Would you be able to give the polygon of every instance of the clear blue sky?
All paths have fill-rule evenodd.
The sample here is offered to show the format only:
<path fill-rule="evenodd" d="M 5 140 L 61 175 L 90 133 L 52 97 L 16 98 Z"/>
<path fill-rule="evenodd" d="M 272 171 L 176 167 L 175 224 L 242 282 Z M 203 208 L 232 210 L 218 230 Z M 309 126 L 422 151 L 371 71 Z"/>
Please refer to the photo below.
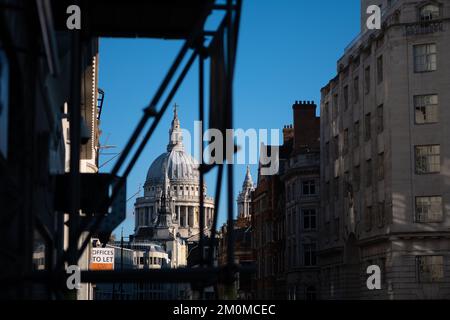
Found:
<path fill-rule="evenodd" d="M 320 100 L 320 90 L 336 73 L 336 61 L 342 54 L 345 47 L 359 32 L 359 0 L 338 1 L 334 0 L 311 1 L 301 0 L 244 0 L 234 86 L 234 128 L 247 128 L 264 129 L 279 128 L 292 123 L 292 105 L 295 100 L 314 100 L 318 104 Z M 142 114 L 142 110 L 149 102 L 173 60 L 181 45 L 180 41 L 145 39 L 100 39 L 99 87 L 105 91 L 105 99 L 101 122 L 101 143 L 118 146 L 102 152 L 117 152 L 121 151 Z M 148 168 L 154 159 L 166 149 L 172 109 L 169 109 L 130 175 L 127 182 L 128 198 L 138 191 L 139 184 L 143 185 Z M 197 67 L 195 64 L 173 101 L 179 105 L 181 126 L 193 132 L 193 121 L 198 119 L 197 96 Z M 125 236 L 134 232 L 133 198 L 127 204 L 127 220 L 122 224 Z M 245 172 L 245 165 L 235 165 L 235 199 L 241 187 Z M 226 192 L 221 194 L 220 224 L 224 222 L 226 215 Z M 207 177 L 209 195 L 213 194 L 215 183 L 215 173 Z M 100 164 L 110 159 L 112 155 L 101 155 Z M 108 172 L 115 160 L 100 169 Z M 251 170 L 255 183 L 257 170 L 256 164 Z M 114 232 L 120 234 L 120 228 Z"/>

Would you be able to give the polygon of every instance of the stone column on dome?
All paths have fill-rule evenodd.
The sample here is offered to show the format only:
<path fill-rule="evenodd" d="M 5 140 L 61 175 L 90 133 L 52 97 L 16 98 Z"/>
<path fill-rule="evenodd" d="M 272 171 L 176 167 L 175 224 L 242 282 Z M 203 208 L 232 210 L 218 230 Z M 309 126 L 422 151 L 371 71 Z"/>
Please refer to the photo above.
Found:
<path fill-rule="evenodd" d="M 194 225 L 194 218 L 192 212 L 192 208 L 191 206 L 187 206 L 188 210 L 189 222 L 189 227 L 193 227 Z"/>
<path fill-rule="evenodd" d="M 200 211 L 200 207 L 196 207 L 198 206 L 194 207 L 193 208 L 195 219 L 195 227 L 198 228 L 199 228 Z"/>

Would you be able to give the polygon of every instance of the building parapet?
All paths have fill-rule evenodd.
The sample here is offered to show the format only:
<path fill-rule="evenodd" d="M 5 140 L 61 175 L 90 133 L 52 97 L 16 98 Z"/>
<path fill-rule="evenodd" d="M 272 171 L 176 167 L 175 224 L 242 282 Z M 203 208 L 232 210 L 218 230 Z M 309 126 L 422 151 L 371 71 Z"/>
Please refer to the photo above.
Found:
<path fill-rule="evenodd" d="M 345 48 L 344 51 L 347 52 L 351 51 L 353 48 L 358 47 L 363 43 L 363 39 L 377 32 L 377 30 L 368 30 L 359 33 Z M 393 12 L 400 7 L 399 3 L 401 2 L 398 0 L 392 0 L 390 6 L 383 9 L 382 9 L 381 13 L 382 21 L 382 26 L 391 17 L 387 14 L 389 14 Z"/>

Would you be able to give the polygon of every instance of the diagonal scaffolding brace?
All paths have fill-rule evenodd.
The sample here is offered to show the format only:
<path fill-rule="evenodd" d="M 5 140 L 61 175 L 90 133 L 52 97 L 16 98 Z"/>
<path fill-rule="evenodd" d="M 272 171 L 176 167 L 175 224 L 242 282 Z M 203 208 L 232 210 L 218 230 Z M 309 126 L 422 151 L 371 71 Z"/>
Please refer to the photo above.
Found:
<path fill-rule="evenodd" d="M 114 166 L 111 172 L 111 177 L 117 176 L 150 119 L 153 118 L 153 122 L 136 149 L 117 183 L 113 186 L 111 196 L 98 207 L 109 207 L 119 193 L 135 164 L 171 102 L 197 57 L 199 62 L 199 117 L 203 127 L 205 110 L 204 95 L 204 75 L 205 71 L 204 62 L 208 56 L 209 48 L 204 46 L 204 37 L 212 37 L 211 43 L 218 37 L 225 39 L 226 73 L 224 104 L 226 114 L 222 115 L 226 120 L 226 128 L 232 129 L 233 90 L 232 89 L 242 2 L 241 0 L 227 0 L 225 5 L 214 5 L 214 0 L 206 7 L 202 18 L 190 36 L 183 45 L 169 70 L 137 125 Z M 165 274 L 176 276 L 179 282 L 191 282 L 194 278 L 207 285 L 213 279 L 229 283 L 233 280 L 237 267 L 234 263 L 234 247 L 233 226 L 234 222 L 233 175 L 233 163 L 227 163 L 227 207 L 228 241 L 227 264 L 221 272 L 221 276 L 217 277 L 217 270 L 211 269 L 214 261 L 214 250 L 222 183 L 225 164 L 204 165 L 201 158 L 199 182 L 203 191 L 204 175 L 218 166 L 218 172 L 215 193 L 215 209 L 210 233 L 208 257 L 205 261 L 204 252 L 205 243 L 204 232 L 205 228 L 204 209 L 204 192 L 200 192 L 200 238 L 199 242 L 200 256 L 200 267 L 182 271 L 174 269 L 164 271 Z M 90 224 L 84 220 L 79 224 L 78 209 L 76 199 L 79 194 L 75 193 L 69 222 L 71 235 L 70 239 L 69 250 L 65 252 L 58 266 L 63 266 L 66 261 L 72 264 L 77 262 L 88 245 L 91 238 L 97 231 L 105 217 L 105 213 L 93 216 Z M 105 272 L 89 271 L 83 273 L 82 281 L 89 282 L 101 281 L 102 277 L 107 276 L 108 282 L 148 280 L 159 277 L 148 276 L 153 270 L 142 272 L 114 271 L 114 277 Z M 211 10 L 225 10 L 225 15 L 217 30 L 213 32 L 204 30 L 205 22 Z M 187 54 L 191 50 L 191 54 L 167 95 L 160 109 L 157 109 L 159 102 L 168 89 Z M 77 248 L 78 240 L 87 228 L 88 233 L 81 245 Z M 80 38 L 74 38 L 73 49 L 78 49 Z M 77 186 L 77 180 L 74 175 L 72 189 Z M 75 152 L 74 162 L 79 159 L 79 154 Z M 71 169 L 76 169 L 75 164 Z M 42 278 L 38 275 L 36 279 Z"/>

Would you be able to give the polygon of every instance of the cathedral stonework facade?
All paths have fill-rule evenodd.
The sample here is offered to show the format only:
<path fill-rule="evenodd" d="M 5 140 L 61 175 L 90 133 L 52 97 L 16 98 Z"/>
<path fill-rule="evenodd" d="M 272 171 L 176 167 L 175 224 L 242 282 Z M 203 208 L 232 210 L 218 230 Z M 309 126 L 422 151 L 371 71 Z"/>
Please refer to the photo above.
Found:
<path fill-rule="evenodd" d="M 157 235 L 162 233 L 161 229 L 165 229 L 165 234 L 169 237 L 189 241 L 194 241 L 199 238 L 200 231 L 200 199 L 199 168 L 198 162 L 184 150 L 182 131 L 176 107 L 169 132 L 169 142 L 167 146 L 167 151 L 155 159 L 149 168 L 144 186 L 144 195 L 135 201 L 135 237 L 144 240 L 163 240 Z M 204 196 L 205 234 L 209 234 L 209 229 L 212 224 L 214 213 L 214 199 L 206 195 L 206 183 L 203 187 Z"/>

